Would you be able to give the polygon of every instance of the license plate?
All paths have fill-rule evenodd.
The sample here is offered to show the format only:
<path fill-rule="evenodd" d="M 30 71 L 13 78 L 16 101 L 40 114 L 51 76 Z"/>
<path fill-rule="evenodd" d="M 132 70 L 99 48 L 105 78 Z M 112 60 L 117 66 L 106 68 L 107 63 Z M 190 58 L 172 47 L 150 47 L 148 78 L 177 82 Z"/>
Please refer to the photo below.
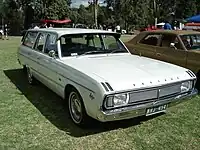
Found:
<path fill-rule="evenodd" d="M 146 116 L 148 116 L 153 115 L 158 113 L 165 112 L 167 107 L 167 103 L 166 105 L 162 105 L 150 108 L 149 107 L 146 111 Z"/>

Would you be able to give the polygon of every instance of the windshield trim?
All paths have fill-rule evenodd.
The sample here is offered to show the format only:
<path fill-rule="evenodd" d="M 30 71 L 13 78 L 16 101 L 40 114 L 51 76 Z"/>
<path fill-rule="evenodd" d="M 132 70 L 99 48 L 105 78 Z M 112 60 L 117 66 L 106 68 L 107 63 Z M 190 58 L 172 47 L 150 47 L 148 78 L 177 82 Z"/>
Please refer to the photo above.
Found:
<path fill-rule="evenodd" d="M 122 47 L 123 45 L 124 51 L 125 52 L 119 52 L 122 53 L 129 53 L 130 55 L 130 52 L 123 41 L 120 39 L 121 35 L 122 34 L 116 33 L 100 33 L 96 32 L 98 33 L 87 33 L 71 34 L 65 34 L 61 36 L 58 38 L 60 50 L 60 58 L 75 57 L 82 56 L 80 55 L 76 55 L 72 56 L 74 55 L 68 56 L 62 56 L 61 42 L 61 38 L 63 37 L 67 37 L 81 35 L 99 35 L 100 37 L 100 41 L 103 42 L 103 46 L 105 49 L 105 43 L 103 38 L 101 38 L 105 35 L 109 35 L 114 37 L 121 45 Z M 106 55 L 110 54 L 109 52 L 104 52 L 106 53 L 93 54 L 91 54 L 83 55 L 84 56 L 90 55 L 88 56 L 95 55 Z M 110 53 L 113 54 L 120 54 L 118 53 Z M 110 50 L 111 52 L 113 51 L 111 50 Z"/>

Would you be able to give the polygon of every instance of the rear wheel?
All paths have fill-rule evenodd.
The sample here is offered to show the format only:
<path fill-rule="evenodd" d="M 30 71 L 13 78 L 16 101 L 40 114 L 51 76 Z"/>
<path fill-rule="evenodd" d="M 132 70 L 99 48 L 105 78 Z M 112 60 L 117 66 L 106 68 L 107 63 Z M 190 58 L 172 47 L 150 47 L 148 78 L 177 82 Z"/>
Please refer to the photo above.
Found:
<path fill-rule="evenodd" d="M 30 85 L 34 85 L 36 82 L 36 80 L 33 76 L 31 71 L 29 67 L 26 68 L 27 74 L 27 78 L 28 82 Z"/>
<path fill-rule="evenodd" d="M 72 88 L 71 88 L 68 95 L 68 108 L 70 116 L 73 122 L 77 125 L 82 127 L 86 127 L 88 125 L 89 121 L 91 118 L 87 115 L 84 105 L 83 101 L 80 95 L 76 89 Z"/>

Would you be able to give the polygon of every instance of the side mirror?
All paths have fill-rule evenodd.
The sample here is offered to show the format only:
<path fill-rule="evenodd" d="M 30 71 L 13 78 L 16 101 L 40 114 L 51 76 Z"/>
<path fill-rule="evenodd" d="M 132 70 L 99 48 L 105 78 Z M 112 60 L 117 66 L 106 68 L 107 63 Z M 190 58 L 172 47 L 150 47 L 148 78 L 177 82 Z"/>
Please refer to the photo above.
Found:
<path fill-rule="evenodd" d="M 175 43 L 170 43 L 170 48 L 177 49 L 175 45 Z"/>
<path fill-rule="evenodd" d="M 54 50 L 50 50 L 48 54 L 50 57 L 55 58 L 56 56 L 55 55 L 55 51 Z"/>

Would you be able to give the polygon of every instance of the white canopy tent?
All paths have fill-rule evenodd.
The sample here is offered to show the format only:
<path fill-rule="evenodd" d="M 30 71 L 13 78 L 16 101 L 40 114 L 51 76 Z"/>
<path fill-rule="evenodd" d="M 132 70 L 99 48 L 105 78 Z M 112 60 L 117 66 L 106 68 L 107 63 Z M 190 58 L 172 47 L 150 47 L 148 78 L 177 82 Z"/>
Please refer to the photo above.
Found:
<path fill-rule="evenodd" d="M 163 22 L 161 23 L 155 24 L 158 26 L 164 26 L 165 23 Z"/>

